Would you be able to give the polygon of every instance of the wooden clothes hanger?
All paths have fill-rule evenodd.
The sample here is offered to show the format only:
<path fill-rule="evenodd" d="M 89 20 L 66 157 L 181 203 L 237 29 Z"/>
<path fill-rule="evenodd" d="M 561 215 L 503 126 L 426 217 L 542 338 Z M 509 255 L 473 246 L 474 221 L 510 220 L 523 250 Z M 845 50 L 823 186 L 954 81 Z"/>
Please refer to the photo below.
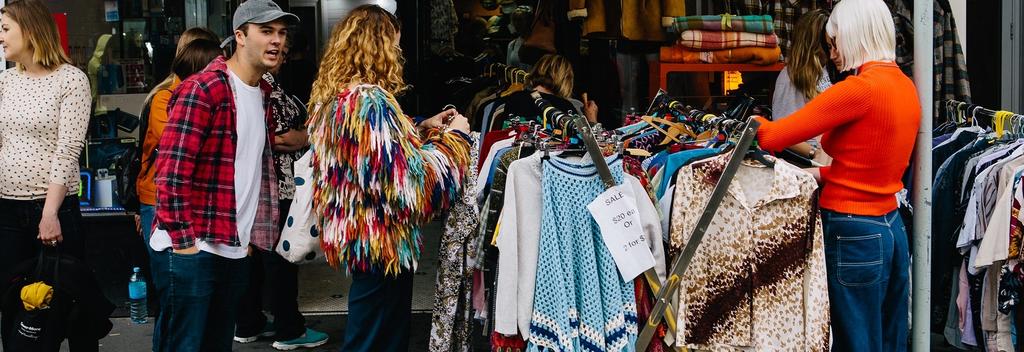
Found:
<path fill-rule="evenodd" d="M 643 116 L 642 120 L 650 125 L 650 126 L 666 136 L 666 138 L 658 145 L 668 144 L 671 140 L 677 143 L 681 143 L 681 141 L 678 137 L 683 134 L 690 139 L 696 138 L 697 134 L 692 131 L 689 127 L 684 124 L 668 120 L 660 117 L 648 116 Z M 664 125 L 670 127 L 667 131 L 658 125 Z"/>

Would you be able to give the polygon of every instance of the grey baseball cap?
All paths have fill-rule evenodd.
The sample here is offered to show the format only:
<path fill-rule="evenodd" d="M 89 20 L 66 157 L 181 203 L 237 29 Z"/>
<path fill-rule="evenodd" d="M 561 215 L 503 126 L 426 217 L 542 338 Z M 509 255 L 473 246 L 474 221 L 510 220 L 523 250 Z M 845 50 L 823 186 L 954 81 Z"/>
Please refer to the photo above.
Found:
<path fill-rule="evenodd" d="M 239 5 L 235 11 L 233 17 L 233 29 L 237 29 L 247 23 L 254 23 L 259 24 L 271 22 L 279 19 L 283 19 L 290 24 L 298 23 L 300 20 L 298 16 L 284 11 L 275 3 L 271 0 L 247 0 Z"/>

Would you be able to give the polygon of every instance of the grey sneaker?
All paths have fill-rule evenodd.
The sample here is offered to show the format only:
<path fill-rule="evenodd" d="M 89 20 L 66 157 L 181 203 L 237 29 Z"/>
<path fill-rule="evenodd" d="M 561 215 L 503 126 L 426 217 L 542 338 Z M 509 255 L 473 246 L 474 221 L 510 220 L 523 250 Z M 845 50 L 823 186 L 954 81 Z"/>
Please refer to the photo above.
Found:
<path fill-rule="evenodd" d="M 275 335 L 275 331 L 272 322 L 267 321 L 264 326 L 262 331 L 253 336 L 237 336 L 237 330 L 236 332 L 236 336 L 233 337 L 233 340 L 239 343 L 249 343 L 254 342 L 263 337 L 271 337 Z"/>

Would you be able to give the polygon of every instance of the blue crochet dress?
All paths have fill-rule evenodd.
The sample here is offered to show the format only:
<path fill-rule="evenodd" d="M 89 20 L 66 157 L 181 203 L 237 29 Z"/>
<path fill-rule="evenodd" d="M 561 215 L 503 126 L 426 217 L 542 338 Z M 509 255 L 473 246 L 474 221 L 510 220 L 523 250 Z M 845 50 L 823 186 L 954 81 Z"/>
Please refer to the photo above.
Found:
<path fill-rule="evenodd" d="M 530 325 L 531 335 L 527 351 L 634 351 L 637 334 L 637 317 L 633 283 L 624 281 L 617 270 L 613 258 L 603 242 L 599 228 L 587 209 L 586 205 L 606 190 L 590 160 L 575 163 L 556 157 L 552 157 L 543 163 L 543 206 L 534 307 Z M 607 159 L 615 181 L 621 184 L 623 179 L 622 160 L 618 155 Z"/>

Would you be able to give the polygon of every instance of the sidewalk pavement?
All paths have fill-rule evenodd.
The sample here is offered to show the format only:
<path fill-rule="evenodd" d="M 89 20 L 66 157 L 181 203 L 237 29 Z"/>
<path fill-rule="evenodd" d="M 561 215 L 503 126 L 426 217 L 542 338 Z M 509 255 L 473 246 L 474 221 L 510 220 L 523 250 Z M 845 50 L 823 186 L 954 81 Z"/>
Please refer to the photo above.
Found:
<path fill-rule="evenodd" d="M 114 327 L 108 336 L 100 341 L 100 351 L 117 352 L 138 352 L 151 351 L 151 344 L 153 324 L 152 320 L 146 324 L 132 324 L 128 318 L 113 318 Z M 327 344 L 313 349 L 297 349 L 293 351 L 339 351 L 343 338 L 345 315 L 306 315 L 307 326 L 314 329 L 327 333 L 330 338 Z M 430 314 L 413 314 L 409 351 L 427 351 L 430 332 Z M 271 345 L 273 341 L 269 339 L 263 339 L 255 342 L 246 344 L 234 343 L 233 351 L 245 352 L 266 351 L 276 351 Z M 60 351 L 64 352 L 68 351 L 66 342 Z"/>

